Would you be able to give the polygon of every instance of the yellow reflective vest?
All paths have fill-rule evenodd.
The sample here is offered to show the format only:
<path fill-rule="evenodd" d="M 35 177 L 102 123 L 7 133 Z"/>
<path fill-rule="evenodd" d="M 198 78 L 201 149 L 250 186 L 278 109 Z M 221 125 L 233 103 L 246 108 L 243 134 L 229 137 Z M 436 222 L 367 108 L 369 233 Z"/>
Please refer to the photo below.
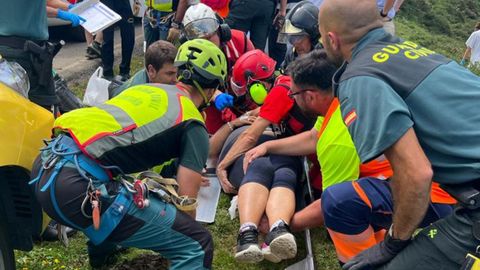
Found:
<path fill-rule="evenodd" d="M 146 6 L 159 11 L 168 12 L 172 12 L 173 10 L 173 0 L 145 0 L 145 2 Z"/>
<path fill-rule="evenodd" d="M 56 119 L 54 123 L 54 134 L 67 133 L 74 139 L 83 152 L 92 158 L 99 159 L 107 152 L 119 147 L 126 147 L 147 141 L 156 135 L 183 122 L 192 120 L 204 123 L 201 114 L 191 100 L 187 97 L 185 92 L 172 85 L 150 84 L 132 86 L 117 96 L 99 106 L 79 109 L 67 113 Z"/>

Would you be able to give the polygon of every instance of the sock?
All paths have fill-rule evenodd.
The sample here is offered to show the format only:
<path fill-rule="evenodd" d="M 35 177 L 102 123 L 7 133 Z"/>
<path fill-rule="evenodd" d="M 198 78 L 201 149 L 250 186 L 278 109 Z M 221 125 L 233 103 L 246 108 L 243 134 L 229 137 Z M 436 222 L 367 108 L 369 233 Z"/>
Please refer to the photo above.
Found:
<path fill-rule="evenodd" d="M 280 219 L 273 223 L 270 229 L 270 232 L 275 228 L 281 224 L 284 223 L 282 224 L 286 224 L 286 222 L 281 219 Z"/>
<path fill-rule="evenodd" d="M 240 227 L 239 232 L 242 232 L 248 229 L 250 229 L 249 227 L 253 226 L 256 230 L 257 229 L 257 225 L 251 222 L 245 222 L 247 223 L 243 223 Z"/>

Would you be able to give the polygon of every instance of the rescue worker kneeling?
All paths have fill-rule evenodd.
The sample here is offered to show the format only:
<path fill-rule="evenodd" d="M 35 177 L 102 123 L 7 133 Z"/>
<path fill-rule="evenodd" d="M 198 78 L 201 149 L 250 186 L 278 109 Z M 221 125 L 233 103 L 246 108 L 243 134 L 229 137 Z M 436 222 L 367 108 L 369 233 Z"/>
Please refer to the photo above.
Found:
<path fill-rule="evenodd" d="M 175 62 L 179 72 L 179 84 L 175 86 L 158 84 L 148 84 L 131 87 L 112 99 L 97 107 L 83 108 L 64 114 L 55 121 L 52 140 L 43 151 L 35 163 L 32 183 L 35 187 L 37 199 L 48 214 L 55 220 L 84 232 L 88 238 L 90 264 L 95 267 L 101 266 L 117 246 L 149 249 L 158 252 L 171 261 L 170 269 L 210 269 L 213 256 L 213 242 L 210 234 L 188 214 L 177 210 L 175 206 L 153 196 L 149 197 L 149 207 L 141 207 L 137 201 L 145 202 L 139 193 L 132 192 L 128 185 L 118 179 L 124 179 L 126 174 L 142 171 L 175 158 L 180 162 L 177 172 L 178 194 L 196 198 L 201 181 L 201 172 L 208 156 L 208 136 L 199 109 L 206 107 L 216 88 L 224 82 L 226 74 L 226 60 L 219 48 L 207 40 L 191 40 L 180 46 Z"/>

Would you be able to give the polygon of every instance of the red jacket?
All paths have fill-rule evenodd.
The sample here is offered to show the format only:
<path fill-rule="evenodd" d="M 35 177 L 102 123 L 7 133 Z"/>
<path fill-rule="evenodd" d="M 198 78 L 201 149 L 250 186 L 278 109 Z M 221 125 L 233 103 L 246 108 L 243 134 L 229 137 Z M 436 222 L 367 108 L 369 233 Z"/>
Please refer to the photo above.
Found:
<path fill-rule="evenodd" d="M 252 42 L 248 38 L 245 33 L 239 30 L 232 29 L 231 32 L 232 36 L 230 40 L 224 43 L 221 48 L 225 55 L 227 59 L 227 70 L 229 75 L 227 77 L 227 87 L 229 84 L 231 71 L 237 59 L 246 52 L 255 49 Z M 236 118 L 238 113 L 234 113 L 233 111 L 237 112 L 237 110 L 231 110 L 227 108 L 221 112 L 217 110 L 213 104 L 206 109 L 206 124 L 207 130 L 209 134 L 214 134 L 223 124 Z M 227 89 L 227 93 L 231 92 Z M 252 109 L 249 105 L 249 109 Z M 241 114 L 242 112 L 238 112 Z"/>

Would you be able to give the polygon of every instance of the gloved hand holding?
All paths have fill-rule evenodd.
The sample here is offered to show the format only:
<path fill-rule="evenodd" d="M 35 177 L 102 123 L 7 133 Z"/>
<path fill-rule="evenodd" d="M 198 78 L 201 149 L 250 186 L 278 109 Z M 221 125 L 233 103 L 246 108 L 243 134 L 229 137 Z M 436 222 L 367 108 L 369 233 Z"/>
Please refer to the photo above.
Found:
<path fill-rule="evenodd" d="M 227 107 L 232 107 L 233 105 L 233 100 L 234 100 L 233 96 L 230 95 L 225 93 L 220 93 L 222 94 L 217 95 L 214 102 L 216 108 L 220 111 L 221 111 Z"/>
<path fill-rule="evenodd" d="M 87 21 L 85 19 L 76 14 L 61 10 L 62 9 L 58 9 L 58 11 L 57 18 L 68 21 L 72 22 L 72 26 L 76 27 L 77 26 L 83 21 L 83 22 Z"/>
<path fill-rule="evenodd" d="M 459 64 L 462 66 L 465 66 L 466 62 L 466 60 L 464 59 L 462 59 Z"/>
<path fill-rule="evenodd" d="M 373 267 L 382 265 L 386 263 L 392 259 L 412 241 L 410 240 L 405 240 L 395 239 L 391 237 L 391 229 L 386 235 L 384 241 L 370 248 L 363 251 L 345 264 L 342 268 L 344 270 L 355 270 L 370 269 Z"/>

